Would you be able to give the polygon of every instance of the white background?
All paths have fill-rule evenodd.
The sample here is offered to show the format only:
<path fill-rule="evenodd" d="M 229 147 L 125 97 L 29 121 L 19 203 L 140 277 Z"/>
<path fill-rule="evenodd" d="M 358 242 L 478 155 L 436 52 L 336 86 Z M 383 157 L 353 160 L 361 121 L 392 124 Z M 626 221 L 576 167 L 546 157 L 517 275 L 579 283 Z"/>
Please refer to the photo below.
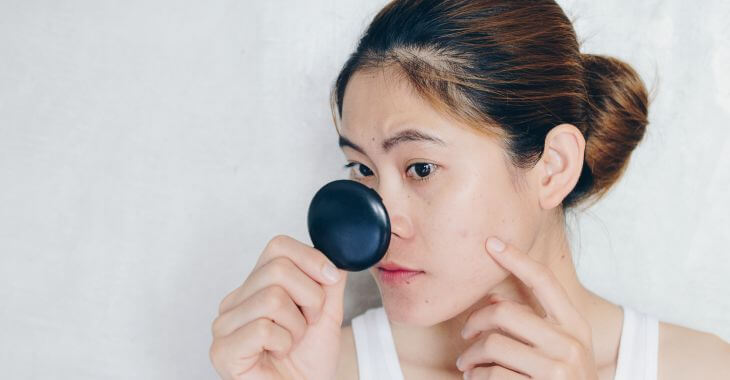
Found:
<path fill-rule="evenodd" d="M 216 375 L 209 362 L 210 326 L 222 298 L 244 280 L 267 241 L 280 232 L 310 243 L 305 221 L 309 201 L 320 185 L 345 175 L 328 104 L 328 93 L 338 71 L 365 26 L 384 1 L 341 0 L 275 1 L 53 1 L 0 0 L 0 377 L 12 379 L 213 379 Z M 724 0 L 686 1 L 565 1 L 560 1 L 576 24 L 585 52 L 611 54 L 633 64 L 656 93 L 646 137 L 635 153 L 626 175 L 606 199 L 570 223 L 580 276 L 588 287 L 615 302 L 629 305 L 663 320 L 713 332 L 730 341 L 730 99 L 730 3 Z M 378 302 L 377 291 L 364 273 L 352 277 L 346 300 L 347 318 Z"/>

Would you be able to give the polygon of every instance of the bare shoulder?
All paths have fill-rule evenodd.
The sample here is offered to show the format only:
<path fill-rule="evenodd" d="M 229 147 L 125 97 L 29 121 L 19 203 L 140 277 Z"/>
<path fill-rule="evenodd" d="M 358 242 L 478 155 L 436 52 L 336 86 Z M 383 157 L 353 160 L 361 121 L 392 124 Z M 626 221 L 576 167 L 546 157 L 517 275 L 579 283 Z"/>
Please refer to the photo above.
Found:
<path fill-rule="evenodd" d="M 356 351 L 354 339 L 351 326 L 346 326 L 341 328 L 340 343 L 340 351 L 336 373 L 336 380 L 358 380 L 358 372 Z"/>
<path fill-rule="evenodd" d="M 730 379 L 730 345 L 714 334 L 708 333 L 669 323 L 659 322 L 658 379 L 663 380 L 686 379 Z"/>

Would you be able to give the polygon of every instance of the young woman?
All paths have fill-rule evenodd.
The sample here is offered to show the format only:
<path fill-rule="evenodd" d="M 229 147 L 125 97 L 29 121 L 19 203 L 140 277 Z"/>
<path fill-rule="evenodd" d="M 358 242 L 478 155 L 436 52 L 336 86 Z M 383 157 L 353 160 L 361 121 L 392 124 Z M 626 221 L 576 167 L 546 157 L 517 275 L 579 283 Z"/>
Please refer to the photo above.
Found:
<path fill-rule="evenodd" d="M 572 25 L 554 0 L 406 0 L 390 2 L 377 14 L 340 73 L 333 90 L 333 114 L 341 146 L 351 168 L 351 178 L 377 190 L 388 209 L 393 233 L 387 254 L 371 271 L 377 282 L 384 305 L 353 318 L 352 326 L 343 327 L 343 295 L 347 273 L 334 268 L 320 251 L 285 235 L 273 238 L 261 254 L 255 268 L 242 285 L 223 298 L 213 329 L 210 358 L 221 377 L 227 379 L 602 379 L 730 379 L 730 346 L 713 335 L 658 321 L 654 317 L 608 301 L 586 289 L 578 280 L 565 230 L 565 210 L 597 201 L 620 177 L 647 126 L 648 101 L 645 86 L 631 66 L 610 57 L 581 54 Z"/>

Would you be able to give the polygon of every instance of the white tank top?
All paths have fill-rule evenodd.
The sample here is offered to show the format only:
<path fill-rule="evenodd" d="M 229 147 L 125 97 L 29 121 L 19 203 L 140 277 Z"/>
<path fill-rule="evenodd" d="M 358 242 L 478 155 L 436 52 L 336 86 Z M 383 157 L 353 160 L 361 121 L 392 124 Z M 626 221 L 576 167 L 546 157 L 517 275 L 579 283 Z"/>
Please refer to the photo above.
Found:
<path fill-rule="evenodd" d="M 400 366 L 388 319 L 383 307 L 370 309 L 352 319 L 351 323 L 355 343 L 358 366 L 359 380 L 405 380 Z M 658 320 L 654 317 L 636 311 L 629 307 L 621 306 L 624 312 L 624 316 L 614 380 L 656 380 L 657 376 L 658 332 Z"/>

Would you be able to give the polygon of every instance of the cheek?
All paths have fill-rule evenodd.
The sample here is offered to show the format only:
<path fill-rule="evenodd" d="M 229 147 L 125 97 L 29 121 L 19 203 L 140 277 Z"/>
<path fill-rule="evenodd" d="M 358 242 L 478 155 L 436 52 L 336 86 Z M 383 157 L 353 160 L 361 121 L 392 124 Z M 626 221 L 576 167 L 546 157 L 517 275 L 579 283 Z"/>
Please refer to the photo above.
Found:
<path fill-rule="evenodd" d="M 419 219 L 419 234 L 424 241 L 431 256 L 429 260 L 431 269 L 447 276 L 456 276 L 473 279 L 479 276 L 498 277 L 504 272 L 489 255 L 486 251 L 485 244 L 488 237 L 497 236 L 508 241 L 513 241 L 523 235 L 521 229 L 525 224 L 525 212 L 526 204 L 510 185 L 506 177 L 495 174 L 496 178 L 486 178 L 473 173 L 451 181 L 454 185 L 443 189 L 428 200 Z"/>
<path fill-rule="evenodd" d="M 446 189 L 440 197 L 434 198 L 428 203 L 423 215 L 419 216 L 419 227 L 421 235 L 428 243 L 433 252 L 443 252 L 448 254 L 439 256 L 450 259 L 456 256 L 471 256 L 479 254 L 487 237 L 491 234 L 502 232 L 505 219 L 503 211 L 499 205 L 500 201 L 490 194 L 485 194 L 478 182 L 468 183 L 455 181 L 462 186 Z"/>

